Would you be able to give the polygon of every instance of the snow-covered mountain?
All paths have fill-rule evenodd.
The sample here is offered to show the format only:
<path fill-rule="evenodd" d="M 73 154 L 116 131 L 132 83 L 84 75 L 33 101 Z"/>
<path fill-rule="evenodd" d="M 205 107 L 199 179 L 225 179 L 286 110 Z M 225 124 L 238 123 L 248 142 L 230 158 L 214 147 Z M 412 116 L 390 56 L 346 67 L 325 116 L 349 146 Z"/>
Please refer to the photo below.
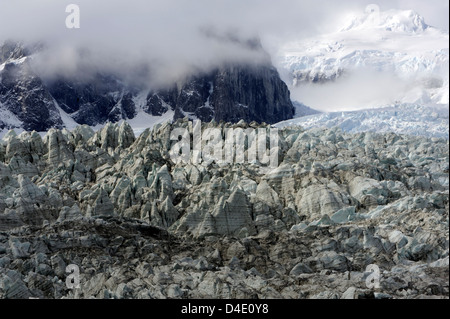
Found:
<path fill-rule="evenodd" d="M 449 34 L 426 24 L 424 18 L 413 11 L 390 10 L 382 12 L 371 12 L 349 18 L 344 26 L 337 28 L 336 32 L 304 40 L 288 43 L 279 50 L 276 62 L 280 70 L 284 70 L 294 98 L 311 107 L 321 110 L 351 110 L 385 106 L 396 103 L 411 103 L 425 105 L 449 105 Z"/>

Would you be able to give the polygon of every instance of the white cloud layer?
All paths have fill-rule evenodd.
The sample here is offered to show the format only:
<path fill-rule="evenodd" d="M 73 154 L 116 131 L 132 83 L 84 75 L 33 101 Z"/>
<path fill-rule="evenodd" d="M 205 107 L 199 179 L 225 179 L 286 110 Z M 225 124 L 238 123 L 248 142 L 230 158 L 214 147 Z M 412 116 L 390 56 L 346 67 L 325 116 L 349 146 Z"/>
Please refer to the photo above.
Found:
<path fill-rule="evenodd" d="M 79 71 L 105 69 L 121 73 L 126 77 L 131 74 L 135 77 L 137 68 L 145 81 L 149 73 L 154 81 L 163 83 L 197 70 L 208 70 L 228 61 L 251 61 L 260 57 L 254 51 L 216 37 L 205 37 L 205 29 L 220 35 L 232 33 L 242 39 L 258 36 L 269 53 L 273 54 L 281 44 L 291 40 L 308 37 L 334 29 L 341 19 L 351 11 L 363 11 L 366 6 L 375 1 L 357 0 L 244 0 L 67 0 L 0 0 L 0 42 L 9 39 L 17 39 L 27 43 L 44 41 L 48 49 L 41 57 L 40 71 L 49 74 L 58 73 L 73 74 Z M 425 16 L 428 23 L 448 30 L 448 0 L 378 0 L 381 9 L 413 9 Z M 68 29 L 64 26 L 67 15 L 64 8 L 71 3 L 79 5 L 81 12 L 81 29 Z"/>

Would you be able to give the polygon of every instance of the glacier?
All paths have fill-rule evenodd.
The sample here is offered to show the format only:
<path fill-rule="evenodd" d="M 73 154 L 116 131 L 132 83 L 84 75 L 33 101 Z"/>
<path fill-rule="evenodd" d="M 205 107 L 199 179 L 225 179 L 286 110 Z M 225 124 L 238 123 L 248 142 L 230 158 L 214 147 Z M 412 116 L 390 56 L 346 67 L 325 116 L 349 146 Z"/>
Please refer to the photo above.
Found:
<path fill-rule="evenodd" d="M 441 138 L 449 139 L 449 122 L 448 107 L 431 107 L 415 104 L 401 104 L 382 108 L 343 112 L 333 112 L 321 113 L 281 122 L 275 125 L 276 127 L 300 126 L 306 129 L 310 129 L 315 127 L 328 128 L 339 127 L 344 131 L 350 133 L 372 132 L 385 133 L 392 132 L 397 134 Z"/>

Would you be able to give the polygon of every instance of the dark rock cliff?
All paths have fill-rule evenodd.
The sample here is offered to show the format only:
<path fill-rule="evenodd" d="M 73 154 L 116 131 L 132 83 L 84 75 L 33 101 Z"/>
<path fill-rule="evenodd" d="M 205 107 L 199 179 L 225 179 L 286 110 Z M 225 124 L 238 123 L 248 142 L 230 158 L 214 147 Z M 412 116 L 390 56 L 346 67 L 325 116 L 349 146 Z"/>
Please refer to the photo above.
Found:
<path fill-rule="evenodd" d="M 28 56 L 34 51 L 12 42 L 6 42 L 0 49 L 0 114 L 7 114 L 16 118 L 13 122 L 4 115 L 0 119 L 0 128 L 17 128 L 17 120 L 23 123 L 21 127 L 27 130 L 45 131 L 53 127 L 59 128 L 64 126 L 61 113 L 57 106 L 76 122 L 80 124 L 94 125 L 134 118 L 140 110 L 155 116 L 160 116 L 169 111 L 174 111 L 174 118 L 197 118 L 208 122 L 212 120 L 218 121 L 237 122 L 241 120 L 274 123 L 292 118 L 295 110 L 290 99 L 290 93 L 286 84 L 281 80 L 277 71 L 270 63 L 270 58 L 265 62 L 252 65 L 233 63 L 210 72 L 196 75 L 165 89 L 152 90 L 146 94 L 147 98 L 143 101 L 137 97 L 142 95 L 142 90 L 129 86 L 116 77 L 99 73 L 92 76 L 89 80 L 63 77 L 56 77 L 49 80 L 41 78 L 35 73 L 32 64 L 33 59 Z M 259 44 L 251 43 L 253 49 L 262 50 Z"/>
<path fill-rule="evenodd" d="M 52 127 L 61 128 L 63 123 L 60 116 L 53 99 L 42 80 L 34 74 L 26 60 L 20 61 L 22 59 L 26 59 L 25 50 L 9 45 L 0 49 L 0 61 L 5 59 L 4 65 L 0 73 L 0 106 L 16 116 L 23 124 L 22 127 L 26 130 L 44 131 Z M 0 118 L 0 125 L 7 126 L 2 123 L 5 119 Z"/>

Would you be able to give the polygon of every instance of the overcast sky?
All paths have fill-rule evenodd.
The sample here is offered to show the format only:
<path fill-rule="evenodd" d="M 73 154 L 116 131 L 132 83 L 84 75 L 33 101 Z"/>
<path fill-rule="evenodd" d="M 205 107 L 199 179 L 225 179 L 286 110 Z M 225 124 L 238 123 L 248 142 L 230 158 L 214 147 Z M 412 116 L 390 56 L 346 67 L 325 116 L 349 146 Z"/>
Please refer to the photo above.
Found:
<path fill-rule="evenodd" d="M 55 71 L 73 73 L 84 62 L 88 68 L 107 67 L 119 72 L 146 64 L 150 66 L 154 78 L 170 79 L 197 69 L 207 70 L 225 61 L 236 59 L 254 59 L 253 53 L 232 43 L 206 37 L 200 30 L 213 31 L 218 34 L 233 32 L 243 38 L 259 36 L 268 52 L 273 53 L 279 45 L 287 41 L 335 30 L 349 12 L 363 12 L 368 4 L 376 3 L 384 10 L 396 8 L 401 9 L 412 9 L 423 15 L 428 24 L 448 30 L 449 19 L 448 14 L 449 0 L 381 0 L 377 1 L 355 0 L 188 0 L 77 0 L 70 1 L 56 0 L 0 0 L 0 41 L 7 39 L 18 39 L 26 42 L 43 41 L 50 47 L 49 54 L 40 58 L 45 62 L 43 71 L 51 73 Z M 81 12 L 81 29 L 65 28 L 66 13 L 64 8 L 71 3 L 79 5 Z M 80 61 L 80 47 L 89 48 L 89 54 L 85 53 Z"/>

